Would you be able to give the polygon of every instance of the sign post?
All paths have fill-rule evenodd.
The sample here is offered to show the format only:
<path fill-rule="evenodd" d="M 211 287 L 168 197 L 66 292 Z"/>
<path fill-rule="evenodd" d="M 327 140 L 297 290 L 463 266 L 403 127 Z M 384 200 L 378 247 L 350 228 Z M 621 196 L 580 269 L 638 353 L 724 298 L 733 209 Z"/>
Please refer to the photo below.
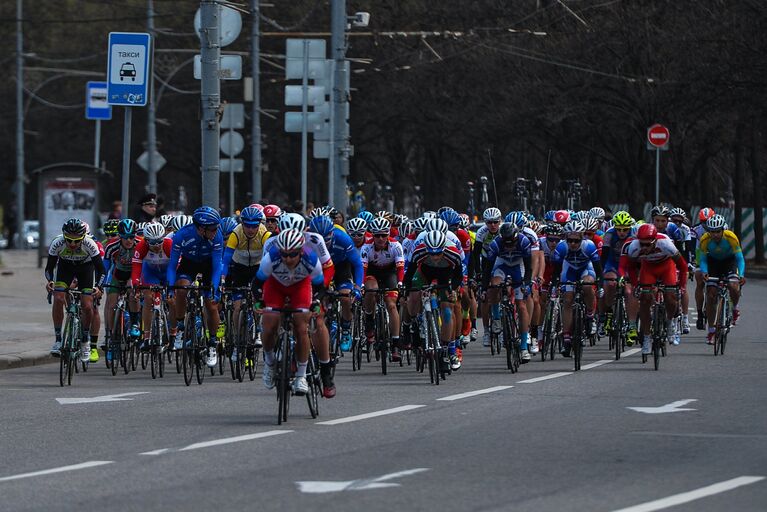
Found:
<path fill-rule="evenodd" d="M 151 36 L 146 33 L 132 33 L 110 32 L 108 46 L 107 93 L 107 104 L 125 106 L 122 174 L 122 187 L 121 198 L 123 205 L 123 215 L 127 216 L 129 210 L 130 154 L 132 107 L 145 106 L 148 101 L 148 93 L 152 70 L 152 53 Z"/>
<path fill-rule="evenodd" d="M 648 128 L 647 135 L 647 149 L 656 151 L 655 196 L 655 205 L 660 204 L 659 199 L 659 186 L 660 164 L 660 151 L 668 150 L 668 146 L 670 135 L 668 128 L 660 124 L 654 124 Z"/>
<path fill-rule="evenodd" d="M 99 168 L 100 153 L 101 123 L 102 120 L 111 120 L 112 115 L 111 106 L 107 102 L 107 82 L 99 82 L 89 81 L 86 85 L 86 109 L 85 116 L 87 120 L 96 120 L 94 159 L 94 168 Z"/>

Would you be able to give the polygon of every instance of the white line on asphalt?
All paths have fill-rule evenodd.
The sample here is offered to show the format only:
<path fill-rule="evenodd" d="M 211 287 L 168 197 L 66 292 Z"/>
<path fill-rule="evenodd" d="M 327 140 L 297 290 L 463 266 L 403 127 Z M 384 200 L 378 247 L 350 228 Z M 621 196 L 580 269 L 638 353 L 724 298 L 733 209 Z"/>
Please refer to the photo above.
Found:
<path fill-rule="evenodd" d="M 274 436 L 293 432 L 293 430 L 275 430 L 271 431 L 263 432 L 252 434 L 244 435 L 197 443 L 179 449 L 179 451 L 184 451 L 197 449 L 220 445 L 256 439 Z"/>
<path fill-rule="evenodd" d="M 169 449 L 159 449 L 151 451 L 145 452 L 140 453 L 140 455 L 159 455 L 167 452 L 171 450 Z"/>
<path fill-rule="evenodd" d="M 504 390 L 512 388 L 514 386 L 497 386 L 489 388 L 448 396 L 436 399 L 439 401 L 452 401 L 470 397 Z"/>
<path fill-rule="evenodd" d="M 600 360 L 593 363 L 588 364 L 581 367 L 581 370 L 586 370 L 601 366 L 610 363 L 614 361 L 615 360 Z"/>
<path fill-rule="evenodd" d="M 55 468 L 33 472 L 9 476 L 0 478 L 0 482 L 20 479 L 57 473 L 71 471 L 112 464 L 114 461 L 90 461 L 88 462 Z"/>
<path fill-rule="evenodd" d="M 626 508 L 614 511 L 615 512 L 651 512 L 667 508 L 724 492 L 760 481 L 767 477 L 762 476 L 743 476 L 721 482 L 697 489 Z"/>
<path fill-rule="evenodd" d="M 538 382 L 556 378 L 570 375 L 574 372 L 559 372 L 551 374 L 540 377 L 533 378 L 517 382 L 517 384 L 535 383 Z"/>
<path fill-rule="evenodd" d="M 633 435 L 660 436 L 699 438 L 714 438 L 737 439 L 741 438 L 746 439 L 760 439 L 767 438 L 767 435 L 763 434 L 738 434 L 716 433 L 686 433 L 666 432 L 644 431 L 636 431 L 630 433 Z"/>
<path fill-rule="evenodd" d="M 318 425 L 335 425 L 357 421 L 363 420 L 375 417 L 387 415 L 425 407 L 425 405 L 408 405 L 404 406 L 363 414 L 321 422 L 317 422 Z"/>
<path fill-rule="evenodd" d="M 636 348 L 625 351 L 622 355 L 622 357 L 627 357 L 637 353 L 641 351 L 641 349 L 639 348 Z"/>

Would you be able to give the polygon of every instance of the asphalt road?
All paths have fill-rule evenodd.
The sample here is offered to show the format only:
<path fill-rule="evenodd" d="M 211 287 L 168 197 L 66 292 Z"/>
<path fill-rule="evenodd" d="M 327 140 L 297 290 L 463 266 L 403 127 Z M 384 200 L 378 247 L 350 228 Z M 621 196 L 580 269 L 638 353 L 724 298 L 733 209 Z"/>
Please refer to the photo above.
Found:
<path fill-rule="evenodd" d="M 530 363 L 514 376 L 505 370 L 504 360 L 475 343 L 465 351 L 464 367 L 436 388 L 411 367 L 394 368 L 384 377 L 373 363 L 354 374 L 347 356 L 337 371 L 338 396 L 321 402 L 320 418 L 312 421 L 304 399 L 292 399 L 290 421 L 277 427 L 275 394 L 262 388 L 261 381 L 236 383 L 227 376 L 206 377 L 204 384 L 187 387 L 174 371 L 154 382 L 146 370 L 112 377 L 101 362 L 75 377 L 72 387 L 58 388 L 58 366 L 48 365 L 0 372 L 0 503 L 1 510 L 209 510 L 238 507 L 250 510 L 428 510 L 613 511 L 617 510 L 754 511 L 767 509 L 767 480 L 755 477 L 767 477 L 767 409 L 765 405 L 767 346 L 762 325 L 767 283 L 750 281 L 745 294 L 742 320 L 731 334 L 725 357 L 715 357 L 697 330 L 662 361 L 660 372 L 642 364 L 638 352 L 614 363 L 605 342 L 584 352 L 584 370 L 573 375 L 570 359 Z M 120 401 L 65 403 L 56 399 L 89 398 L 129 393 Z M 652 414 L 628 408 L 667 406 L 678 411 Z"/>

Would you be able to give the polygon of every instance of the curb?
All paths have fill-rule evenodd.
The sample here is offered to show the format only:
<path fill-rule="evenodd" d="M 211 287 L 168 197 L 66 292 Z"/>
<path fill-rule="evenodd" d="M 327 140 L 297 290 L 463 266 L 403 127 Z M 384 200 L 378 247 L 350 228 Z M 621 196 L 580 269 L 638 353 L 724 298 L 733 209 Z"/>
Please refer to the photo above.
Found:
<path fill-rule="evenodd" d="M 19 368 L 54 363 L 57 359 L 52 356 L 47 352 L 41 351 L 32 351 L 9 355 L 0 355 L 0 370 L 14 369 Z"/>
<path fill-rule="evenodd" d="M 767 279 L 767 269 L 760 269 L 758 270 L 746 270 L 745 275 L 746 278 L 751 279 Z"/>

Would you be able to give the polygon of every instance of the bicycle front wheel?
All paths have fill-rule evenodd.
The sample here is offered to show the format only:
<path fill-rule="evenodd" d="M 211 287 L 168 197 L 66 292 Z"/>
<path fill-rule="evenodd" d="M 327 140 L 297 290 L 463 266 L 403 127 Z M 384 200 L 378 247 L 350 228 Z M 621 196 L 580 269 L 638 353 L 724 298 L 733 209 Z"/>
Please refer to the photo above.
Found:
<path fill-rule="evenodd" d="M 574 364 L 574 370 L 579 371 L 581 367 L 581 359 L 583 347 L 583 333 L 584 325 L 583 310 L 577 306 L 574 312 L 573 325 L 572 345 L 572 349 Z"/>
<path fill-rule="evenodd" d="M 290 390 L 290 371 L 291 349 L 290 344 L 289 333 L 286 329 L 281 335 L 280 346 L 281 358 L 279 361 L 279 371 L 277 376 L 278 380 L 277 384 L 278 404 L 278 425 L 286 421 L 289 408 Z"/>

